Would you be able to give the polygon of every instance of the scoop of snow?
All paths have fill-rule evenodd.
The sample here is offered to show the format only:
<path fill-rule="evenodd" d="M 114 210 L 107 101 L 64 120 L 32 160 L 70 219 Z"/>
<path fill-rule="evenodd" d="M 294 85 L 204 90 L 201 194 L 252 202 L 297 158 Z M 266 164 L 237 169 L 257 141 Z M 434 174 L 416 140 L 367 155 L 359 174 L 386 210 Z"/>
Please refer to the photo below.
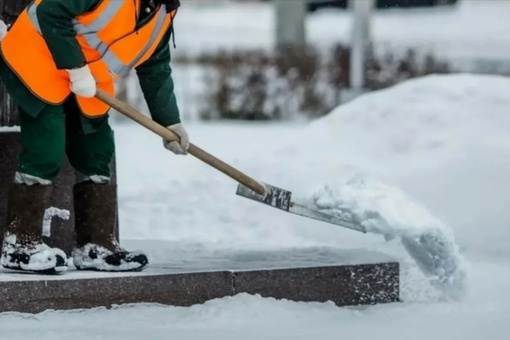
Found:
<path fill-rule="evenodd" d="M 400 190 L 377 180 L 358 173 L 340 176 L 336 181 L 326 184 L 312 196 L 311 204 L 317 209 L 339 217 L 348 218 L 363 225 L 367 228 L 367 232 L 381 235 L 388 241 L 398 239 L 421 270 L 430 278 L 430 282 L 449 296 L 458 298 L 463 295 L 466 275 L 466 268 L 465 259 L 460 253 L 451 229 L 434 216 L 424 207 Z"/>

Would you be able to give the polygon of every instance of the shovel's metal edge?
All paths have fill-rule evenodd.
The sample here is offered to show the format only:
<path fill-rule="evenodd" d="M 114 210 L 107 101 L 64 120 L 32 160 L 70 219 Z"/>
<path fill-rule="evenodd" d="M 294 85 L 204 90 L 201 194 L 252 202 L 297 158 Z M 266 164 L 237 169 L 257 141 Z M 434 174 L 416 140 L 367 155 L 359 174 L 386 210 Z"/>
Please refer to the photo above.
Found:
<path fill-rule="evenodd" d="M 336 225 L 361 232 L 366 233 L 365 227 L 359 224 L 344 220 L 332 215 L 308 208 L 302 205 L 297 204 L 291 201 L 292 192 L 264 183 L 262 183 L 266 188 L 266 195 L 260 195 L 245 186 L 241 184 L 238 185 L 236 193 L 238 195 L 270 206 L 293 214 Z"/>
<path fill-rule="evenodd" d="M 323 212 L 311 209 L 301 205 L 291 203 L 291 206 L 288 212 L 301 216 L 313 219 L 340 226 L 346 228 L 364 233 L 367 233 L 366 229 L 363 225 L 354 223 Z"/>

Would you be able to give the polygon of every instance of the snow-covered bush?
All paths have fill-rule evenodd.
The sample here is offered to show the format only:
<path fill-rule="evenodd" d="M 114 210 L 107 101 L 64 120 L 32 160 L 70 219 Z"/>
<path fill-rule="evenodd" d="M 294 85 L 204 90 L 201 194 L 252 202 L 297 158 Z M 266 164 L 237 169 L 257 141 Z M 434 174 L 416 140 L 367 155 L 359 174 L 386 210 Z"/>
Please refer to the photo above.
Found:
<path fill-rule="evenodd" d="M 197 62 L 204 68 L 206 91 L 204 95 L 203 109 L 200 114 L 203 119 L 283 120 L 315 118 L 324 115 L 343 102 L 349 86 L 350 68 L 350 48 L 338 44 L 332 50 L 324 52 L 313 47 L 276 49 L 273 53 L 260 50 L 225 52 L 201 56 L 198 60 L 185 62 Z M 402 56 L 388 51 L 378 55 L 373 52 L 367 62 L 365 77 L 368 90 L 381 89 L 412 78 L 429 74 L 451 73 L 449 65 L 430 55 L 419 57 L 417 52 L 410 50 Z"/>

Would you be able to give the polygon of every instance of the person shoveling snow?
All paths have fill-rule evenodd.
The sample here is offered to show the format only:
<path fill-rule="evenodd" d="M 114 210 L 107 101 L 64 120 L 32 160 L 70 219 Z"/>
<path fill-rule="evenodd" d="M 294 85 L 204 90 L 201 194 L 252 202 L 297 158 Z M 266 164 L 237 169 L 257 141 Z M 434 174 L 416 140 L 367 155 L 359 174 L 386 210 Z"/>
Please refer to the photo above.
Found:
<path fill-rule="evenodd" d="M 170 66 L 170 40 L 172 36 L 174 18 L 180 5 L 178 0 L 99 1 L 37 0 L 30 3 L 9 26 L 0 20 L 0 34 L 2 53 L 0 60 L 0 77 L 16 105 L 20 114 L 21 146 L 17 167 L 8 189 L 7 218 L 2 228 L 4 232 L 0 261 L 1 266 L 10 270 L 28 271 L 43 274 L 58 274 L 66 271 L 71 257 L 75 267 L 80 270 L 119 271 L 144 270 L 149 263 L 145 253 L 125 249 L 115 238 L 116 226 L 117 187 L 112 181 L 112 170 L 110 166 L 114 157 L 115 143 L 108 117 L 111 107 L 94 96 L 99 90 L 114 95 L 115 81 L 132 70 L 136 70 L 141 89 L 150 108 L 151 117 L 179 137 L 179 141 L 163 139 L 162 146 L 174 154 L 185 155 L 189 146 L 189 136 L 182 124 L 174 92 L 174 84 Z M 76 242 L 70 258 L 59 247 L 51 247 L 42 240 L 42 222 L 46 208 L 50 205 L 54 185 L 66 155 L 79 176 L 73 190 Z"/>

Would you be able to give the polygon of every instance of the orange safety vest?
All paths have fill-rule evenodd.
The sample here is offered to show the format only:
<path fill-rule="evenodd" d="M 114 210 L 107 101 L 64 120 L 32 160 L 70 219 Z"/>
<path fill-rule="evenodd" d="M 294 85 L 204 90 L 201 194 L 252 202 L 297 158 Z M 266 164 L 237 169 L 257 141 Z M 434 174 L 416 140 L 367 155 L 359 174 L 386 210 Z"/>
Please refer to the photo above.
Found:
<path fill-rule="evenodd" d="M 74 28 L 77 33 L 76 37 L 99 88 L 114 96 L 114 82 L 120 76 L 124 76 L 151 56 L 171 24 L 176 11 L 167 12 L 166 7 L 162 5 L 147 23 L 135 30 L 137 14 L 141 5 L 141 0 L 128 1 L 120 0 L 104 0 L 92 11 L 76 17 L 73 21 Z M 22 12 L 1 43 L 5 60 L 35 96 L 46 102 L 55 105 L 63 103 L 71 93 L 68 72 L 57 69 L 50 52 L 42 36 L 36 14 L 37 6 L 45 0 L 36 0 Z M 78 103 L 84 115 L 91 117 L 98 117 L 108 113 L 109 106 L 95 97 L 87 98 L 77 96 Z"/>

